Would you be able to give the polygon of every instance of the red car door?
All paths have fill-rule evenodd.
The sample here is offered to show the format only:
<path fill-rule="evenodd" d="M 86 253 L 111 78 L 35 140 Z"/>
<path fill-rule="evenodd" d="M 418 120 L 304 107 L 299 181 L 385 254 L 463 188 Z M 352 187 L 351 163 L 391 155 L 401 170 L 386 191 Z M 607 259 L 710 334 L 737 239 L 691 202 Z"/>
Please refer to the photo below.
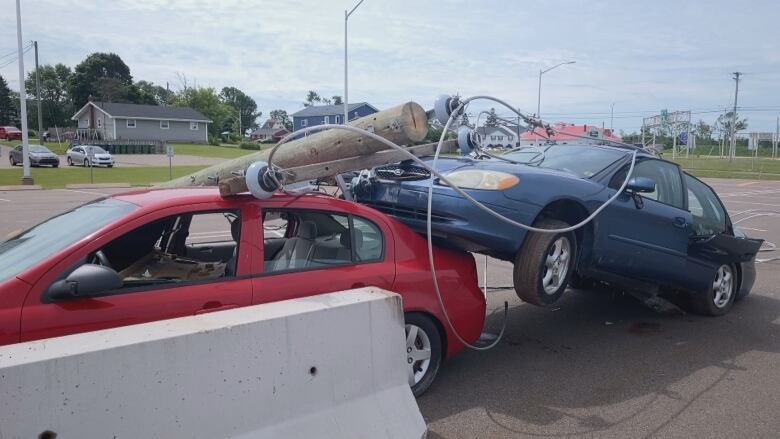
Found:
<path fill-rule="evenodd" d="M 66 256 L 49 270 L 35 283 L 22 308 L 21 323 L 21 341 L 26 341 L 184 316 L 249 305 L 252 297 L 252 281 L 247 276 L 251 263 L 251 234 L 244 233 L 248 224 L 256 225 L 256 219 L 252 218 L 252 209 L 245 209 L 237 202 L 226 200 L 222 202 L 204 203 L 170 208 L 151 213 L 95 238 L 86 245 Z M 186 218 L 188 214 L 201 213 L 229 212 L 237 214 L 235 230 L 228 226 L 228 231 L 205 231 L 193 232 L 193 236 L 222 237 L 239 234 L 235 241 L 239 243 L 235 256 L 228 262 L 235 267 L 216 278 L 193 280 L 188 279 L 172 284 L 147 285 L 143 287 L 123 288 L 93 297 L 55 300 L 50 300 L 46 293 L 50 285 L 77 266 L 84 263 L 95 252 L 105 249 L 138 231 L 174 218 Z M 128 248 L 129 254 L 132 244 L 124 243 Z M 151 270 L 147 267 L 144 275 Z M 160 240 L 171 238 L 163 236 Z"/>
<path fill-rule="evenodd" d="M 253 303 L 257 304 L 308 296 L 368 286 L 390 289 L 395 278 L 393 238 L 391 230 L 381 218 L 368 215 L 359 215 L 328 205 L 328 199 L 313 198 L 309 200 L 300 198 L 294 202 L 265 201 L 261 207 L 263 213 L 277 212 L 287 216 L 289 222 L 283 230 L 276 225 L 262 222 L 264 215 L 260 216 L 255 227 L 261 237 L 264 232 L 263 246 L 257 247 L 252 266 Z M 288 241 L 292 239 L 303 239 L 298 236 L 303 222 L 318 223 L 318 232 L 311 240 L 312 249 L 307 261 L 299 264 L 280 262 L 280 253 L 286 250 L 280 243 L 273 244 L 275 240 Z M 356 233 L 361 239 L 360 248 L 351 253 L 336 242 L 339 236 L 332 231 L 325 230 L 327 221 L 334 219 L 348 229 L 354 243 Z M 328 246 L 340 248 L 345 259 L 334 262 L 335 259 L 320 259 L 319 253 Z M 304 261 L 304 256 L 300 256 L 298 262 Z M 361 228 L 366 232 L 357 231 Z"/>

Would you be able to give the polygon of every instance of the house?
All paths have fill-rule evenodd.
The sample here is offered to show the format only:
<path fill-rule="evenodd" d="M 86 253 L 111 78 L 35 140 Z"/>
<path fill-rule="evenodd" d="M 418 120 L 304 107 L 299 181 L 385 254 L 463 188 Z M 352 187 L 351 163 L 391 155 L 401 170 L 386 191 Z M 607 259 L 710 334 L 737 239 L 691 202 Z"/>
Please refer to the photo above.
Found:
<path fill-rule="evenodd" d="M 552 125 L 556 133 L 548 138 L 544 130 L 540 128 L 536 128 L 532 131 L 528 131 L 522 134 L 520 138 L 520 146 L 540 146 L 545 144 L 549 141 L 553 141 L 559 144 L 575 143 L 578 144 L 607 144 L 607 140 L 622 141 L 621 137 L 615 135 L 613 131 L 609 129 L 600 128 L 593 125 L 578 125 L 559 122 Z M 588 137 L 588 139 L 583 139 L 574 135 Z"/>
<path fill-rule="evenodd" d="M 309 126 L 325 124 L 342 124 L 344 115 L 344 104 L 334 105 L 309 106 L 293 114 L 293 129 L 296 131 Z M 348 110 L 349 120 L 351 120 L 369 115 L 380 111 L 373 106 L 365 102 L 348 104 Z"/>
<path fill-rule="evenodd" d="M 517 144 L 520 134 L 527 130 L 523 127 L 519 127 L 515 125 L 510 126 L 502 125 L 497 125 L 495 126 L 484 126 L 480 127 L 476 130 L 480 137 L 482 147 L 499 147 L 508 148 L 517 146 Z"/>
<path fill-rule="evenodd" d="M 192 108 L 184 107 L 145 105 L 122 103 L 96 102 L 91 100 L 75 113 L 71 119 L 78 122 L 76 133 L 79 138 L 87 138 L 111 140 L 154 140 L 202 143 L 208 142 L 208 124 L 212 121 Z"/>
<path fill-rule="evenodd" d="M 280 121 L 270 118 L 258 129 L 253 131 L 250 135 L 250 140 L 260 142 L 269 142 L 276 143 L 289 133 L 289 132 Z"/>

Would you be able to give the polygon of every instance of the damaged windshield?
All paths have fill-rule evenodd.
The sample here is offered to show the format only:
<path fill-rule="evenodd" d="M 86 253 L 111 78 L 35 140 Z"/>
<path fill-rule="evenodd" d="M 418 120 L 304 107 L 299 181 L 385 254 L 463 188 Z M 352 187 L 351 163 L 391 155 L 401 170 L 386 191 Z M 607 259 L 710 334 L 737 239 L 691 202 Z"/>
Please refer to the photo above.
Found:
<path fill-rule="evenodd" d="M 551 169 L 568 172 L 583 178 L 590 178 L 614 162 L 625 156 L 626 152 L 590 145 L 552 145 L 544 147 L 536 148 L 530 147 L 508 152 L 500 157 L 542 168 Z"/>
<path fill-rule="evenodd" d="M 61 215 L 56 216 L 17 235 L 0 244 L 0 283 L 20 273 L 52 255 L 138 208 L 135 204 L 111 198 L 107 198 L 83 205 Z"/>

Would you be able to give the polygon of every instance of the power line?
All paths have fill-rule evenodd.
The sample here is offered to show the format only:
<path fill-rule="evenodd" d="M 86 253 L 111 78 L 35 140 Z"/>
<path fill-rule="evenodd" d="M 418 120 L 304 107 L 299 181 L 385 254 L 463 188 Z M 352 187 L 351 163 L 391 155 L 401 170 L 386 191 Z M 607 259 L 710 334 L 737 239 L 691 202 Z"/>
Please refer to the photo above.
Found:
<path fill-rule="evenodd" d="M 3 68 L 7 66 L 12 64 L 18 60 L 18 56 L 14 57 L 4 61 L 0 61 L 0 68 Z M 22 55 L 26 54 L 27 53 L 31 50 L 33 46 L 29 45 L 26 49 L 23 50 Z"/>

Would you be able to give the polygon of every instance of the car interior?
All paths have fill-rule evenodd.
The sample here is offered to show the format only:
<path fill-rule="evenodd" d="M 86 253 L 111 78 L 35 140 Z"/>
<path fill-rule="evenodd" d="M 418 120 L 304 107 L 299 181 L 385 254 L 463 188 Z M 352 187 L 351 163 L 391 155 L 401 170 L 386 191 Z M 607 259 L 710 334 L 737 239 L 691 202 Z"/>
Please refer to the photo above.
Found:
<path fill-rule="evenodd" d="M 350 218 L 346 215 L 314 211 L 276 210 L 264 211 L 263 221 L 264 233 L 264 272 L 279 272 L 345 264 L 380 259 L 382 254 L 382 240 L 381 233 L 376 226 L 361 218 L 353 217 L 350 229 Z"/>
<path fill-rule="evenodd" d="M 119 273 L 126 288 L 153 284 L 216 279 L 235 275 L 240 228 L 240 217 L 238 211 L 221 211 L 219 212 L 189 213 L 167 217 L 144 225 L 116 239 L 89 256 L 88 262 L 110 267 Z"/>

